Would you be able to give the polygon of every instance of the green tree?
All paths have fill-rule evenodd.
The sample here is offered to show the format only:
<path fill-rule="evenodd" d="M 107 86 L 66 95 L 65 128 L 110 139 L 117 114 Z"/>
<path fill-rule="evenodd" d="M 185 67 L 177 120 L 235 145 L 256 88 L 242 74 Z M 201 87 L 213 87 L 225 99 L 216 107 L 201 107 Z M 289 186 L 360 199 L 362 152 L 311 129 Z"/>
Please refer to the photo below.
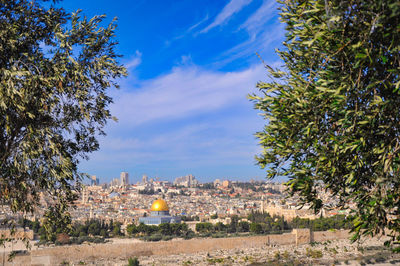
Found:
<path fill-rule="evenodd" d="M 136 225 L 132 223 L 133 224 L 129 224 L 126 229 L 127 232 L 129 236 L 131 236 L 139 232 L 138 231 L 138 230 Z"/>
<path fill-rule="evenodd" d="M 100 230 L 100 236 L 102 236 L 104 238 L 108 238 L 109 236 L 107 230 L 103 228 L 103 229 Z"/>
<path fill-rule="evenodd" d="M 112 233 L 114 237 L 119 236 L 123 235 L 122 234 L 121 229 L 121 225 L 123 225 L 119 222 L 114 222 L 113 226 Z"/>
<path fill-rule="evenodd" d="M 56 239 L 57 234 L 62 233 L 70 233 L 72 230 L 71 219 L 70 215 L 66 210 L 67 206 L 50 206 L 48 211 L 44 214 L 44 218 L 43 227 L 45 229 L 46 235 L 47 240 L 54 242 Z"/>
<path fill-rule="evenodd" d="M 38 233 L 38 232 L 40 228 L 40 223 L 39 221 L 35 219 L 36 220 L 32 222 L 32 230 L 35 232 L 33 233 Z"/>
<path fill-rule="evenodd" d="M 239 226 L 238 231 L 241 232 L 249 232 L 250 228 L 250 224 L 246 221 L 240 221 L 238 225 Z"/>
<path fill-rule="evenodd" d="M 197 232 L 202 233 L 206 233 L 213 232 L 214 228 L 213 224 L 208 222 L 200 222 L 202 223 L 197 223 L 195 227 Z"/>
<path fill-rule="evenodd" d="M 231 215 L 231 222 L 228 226 L 227 229 L 228 233 L 234 233 L 238 230 L 238 226 L 239 218 L 237 215 L 233 215 L 232 217 Z"/>
<path fill-rule="evenodd" d="M 83 176 L 77 169 L 79 161 L 87 158 L 87 154 L 98 149 L 99 145 L 96 136 L 104 134 L 103 129 L 107 121 L 112 118 L 108 107 L 112 100 L 107 94 L 107 89 L 113 86 L 118 87 L 116 80 L 127 72 L 117 61 L 118 56 L 114 50 L 117 43 L 114 39 L 115 24 L 113 20 L 106 28 L 101 27 L 104 16 L 96 16 L 91 19 L 82 18 L 79 11 L 69 15 L 63 9 L 51 4 L 48 8 L 41 5 L 40 1 L 30 0 L 1 0 L 0 9 L 0 166 L 0 200 L 1 204 L 10 206 L 12 212 L 32 213 L 39 204 L 40 192 L 51 199 L 57 214 L 67 213 L 66 206 L 75 199 Z M 66 221 L 60 215 L 51 217 Z M 59 220 L 48 219 L 55 223 Z"/>
<path fill-rule="evenodd" d="M 170 223 L 171 230 L 173 235 L 178 236 L 180 236 L 186 233 L 189 229 L 187 224 L 185 223 L 172 223 L 171 225 Z"/>
<path fill-rule="evenodd" d="M 261 224 L 259 223 L 251 223 L 250 226 L 250 232 L 258 234 L 262 234 L 263 233 L 263 229 Z"/>
<path fill-rule="evenodd" d="M 101 231 L 100 224 L 98 222 L 94 221 L 92 221 L 89 226 L 88 229 L 88 233 L 94 236 L 100 234 L 100 229 Z"/>
<path fill-rule="evenodd" d="M 220 232 L 226 231 L 226 226 L 221 222 L 217 222 L 214 226 L 215 231 Z"/>
<path fill-rule="evenodd" d="M 162 235 L 171 235 L 173 234 L 172 229 L 173 231 L 171 224 L 169 223 L 162 223 L 158 226 L 159 228 L 159 230 Z"/>
<path fill-rule="evenodd" d="M 144 234 L 148 232 L 148 226 L 143 223 L 141 223 L 137 226 L 137 230 L 139 233 L 143 233 Z"/>
<path fill-rule="evenodd" d="M 352 205 L 354 240 L 363 235 L 374 235 L 388 230 L 398 241 L 400 230 L 400 121 L 398 108 L 400 104 L 399 78 L 400 70 L 400 2 L 396 0 L 377 0 L 373 1 L 355 0 L 292 0 L 281 2 L 281 19 L 286 25 L 286 38 L 283 49 L 277 52 L 284 63 L 284 69 L 273 69 L 267 65 L 271 78 L 269 82 L 261 82 L 257 85 L 263 95 L 252 95 L 256 108 L 261 110 L 267 123 L 263 131 L 256 133 L 264 152 L 257 158 L 260 167 L 267 168 L 268 177 L 283 176 L 290 178 L 287 184 L 291 195 L 298 194 L 304 203 L 311 203 L 316 212 L 324 206 L 319 192 L 325 190 L 338 198 L 338 207 L 348 208 Z"/>

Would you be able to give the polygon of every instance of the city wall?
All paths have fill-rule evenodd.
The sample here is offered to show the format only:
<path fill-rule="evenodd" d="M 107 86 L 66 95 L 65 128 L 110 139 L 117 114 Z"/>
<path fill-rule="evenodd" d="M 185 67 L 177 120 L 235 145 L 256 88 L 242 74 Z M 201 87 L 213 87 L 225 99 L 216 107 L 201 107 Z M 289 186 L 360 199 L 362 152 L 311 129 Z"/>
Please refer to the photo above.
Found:
<path fill-rule="evenodd" d="M 18 239 L 27 239 L 31 240 L 34 239 L 34 232 L 31 230 L 20 228 L 16 228 L 14 232 L 13 232 L 9 229 L 0 229 L 0 238 L 8 238 L 17 240 Z"/>
<path fill-rule="evenodd" d="M 29 255 L 16 257 L 12 265 L 23 265 L 27 263 L 34 265 L 54 265 L 59 264 L 64 261 L 70 261 L 72 257 L 74 261 L 114 258 L 121 258 L 126 259 L 137 256 L 164 255 L 205 252 L 222 249 L 246 248 L 275 245 L 297 245 L 306 244 L 315 241 L 325 241 L 335 239 L 349 238 L 349 232 L 344 230 L 317 232 L 311 232 L 307 229 L 296 229 L 292 231 L 294 232 L 277 235 L 254 236 L 246 237 L 220 238 L 162 241 L 158 242 L 114 243 L 87 245 L 77 245 L 57 247 L 32 250 Z"/>
<path fill-rule="evenodd" d="M 311 237 L 310 241 L 313 242 L 319 242 L 337 239 L 343 239 L 351 237 L 348 230 L 337 230 L 335 231 L 325 231 L 311 232 Z"/>

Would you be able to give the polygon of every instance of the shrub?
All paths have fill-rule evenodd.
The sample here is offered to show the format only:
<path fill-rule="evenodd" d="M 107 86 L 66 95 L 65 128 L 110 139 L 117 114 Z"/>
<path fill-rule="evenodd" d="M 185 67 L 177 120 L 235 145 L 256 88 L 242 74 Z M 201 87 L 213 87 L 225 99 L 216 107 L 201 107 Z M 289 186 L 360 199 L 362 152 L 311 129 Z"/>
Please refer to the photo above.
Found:
<path fill-rule="evenodd" d="M 137 257 L 133 257 L 135 258 L 129 258 L 128 261 L 128 266 L 138 266 L 140 265 L 139 261 Z"/>
<path fill-rule="evenodd" d="M 173 236 L 168 235 L 164 235 L 163 237 L 162 235 L 162 240 L 164 241 L 168 241 L 174 238 L 173 237 Z"/>
<path fill-rule="evenodd" d="M 185 240 L 190 239 L 192 239 L 195 235 L 195 233 L 191 230 L 190 230 L 186 232 L 183 237 Z"/>
<path fill-rule="evenodd" d="M 147 239 L 149 241 L 160 241 L 163 237 L 161 234 L 157 233 L 155 234 L 150 235 Z"/>
<path fill-rule="evenodd" d="M 314 259 L 318 258 L 322 258 L 323 255 L 321 250 L 315 250 L 308 248 L 306 250 L 306 254 L 308 257 L 312 257 Z"/>

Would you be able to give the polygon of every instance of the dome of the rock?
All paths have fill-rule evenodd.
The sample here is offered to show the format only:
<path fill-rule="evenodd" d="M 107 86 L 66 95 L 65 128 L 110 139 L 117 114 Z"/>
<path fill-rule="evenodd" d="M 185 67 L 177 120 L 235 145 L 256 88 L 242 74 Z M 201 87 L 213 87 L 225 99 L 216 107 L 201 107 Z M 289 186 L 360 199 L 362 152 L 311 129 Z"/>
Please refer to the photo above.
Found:
<path fill-rule="evenodd" d="M 169 208 L 165 200 L 161 199 L 156 199 L 158 200 L 154 201 L 151 207 L 151 211 L 150 216 L 144 217 L 140 217 L 139 219 L 139 223 L 142 223 L 148 225 L 159 225 L 163 223 L 180 223 L 181 221 L 181 217 L 177 216 L 171 216 L 169 212 Z"/>
<path fill-rule="evenodd" d="M 163 211 L 169 211 L 169 208 L 166 202 L 162 199 L 157 199 L 159 200 L 154 201 L 151 207 L 151 211 L 158 211 L 156 212 Z"/>

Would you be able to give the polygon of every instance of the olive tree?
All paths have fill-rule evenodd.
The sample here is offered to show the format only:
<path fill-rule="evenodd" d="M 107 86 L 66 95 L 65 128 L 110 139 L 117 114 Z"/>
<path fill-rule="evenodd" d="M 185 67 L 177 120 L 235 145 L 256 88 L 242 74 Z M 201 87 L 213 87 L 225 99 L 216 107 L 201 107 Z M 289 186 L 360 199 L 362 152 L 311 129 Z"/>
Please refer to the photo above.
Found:
<path fill-rule="evenodd" d="M 76 198 L 76 193 L 82 177 L 77 168 L 79 161 L 87 158 L 87 154 L 100 148 L 96 137 L 104 133 L 103 129 L 107 121 L 112 118 L 108 107 L 112 101 L 107 92 L 110 87 L 118 87 L 116 80 L 127 72 L 117 60 L 119 56 L 115 52 L 116 41 L 114 40 L 115 20 L 102 28 L 104 16 L 96 16 L 90 19 L 81 16 L 79 12 L 68 14 L 61 8 L 55 6 L 53 2 L 46 3 L 24 0 L 0 0 L 0 192 L 0 203 L 4 206 L 8 206 L 13 213 L 31 213 L 38 209 L 41 197 L 46 198 L 51 206 L 45 216 L 54 223 L 58 220 L 69 221 L 66 205 Z"/>
<path fill-rule="evenodd" d="M 375 235 L 381 233 L 392 236 L 394 241 L 400 241 L 400 93 L 400 2 L 396 0 L 288 0 L 280 2 L 280 20 L 285 23 L 286 38 L 282 49 L 277 52 L 284 63 L 283 67 L 274 69 L 268 66 L 269 82 L 258 82 L 259 93 L 250 96 L 267 122 L 263 131 L 256 133 L 263 151 L 257 158 L 258 164 L 267 170 L 268 178 L 282 176 L 288 179 L 287 186 L 291 195 L 299 195 L 303 204 L 310 204 L 317 212 L 327 204 L 321 197 L 321 192 L 326 192 L 334 198 L 335 207 L 352 210 L 354 241 L 362 235 Z"/>

